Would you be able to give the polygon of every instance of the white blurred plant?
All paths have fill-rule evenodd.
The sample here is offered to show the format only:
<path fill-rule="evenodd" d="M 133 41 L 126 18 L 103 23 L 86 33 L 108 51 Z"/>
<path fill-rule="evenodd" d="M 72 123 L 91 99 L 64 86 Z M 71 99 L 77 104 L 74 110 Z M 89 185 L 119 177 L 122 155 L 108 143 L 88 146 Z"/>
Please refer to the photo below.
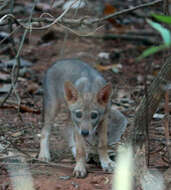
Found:
<path fill-rule="evenodd" d="M 118 150 L 118 154 L 116 160 L 116 166 L 115 171 L 113 177 L 113 183 L 112 190 L 132 190 L 133 188 L 133 153 L 132 148 L 129 144 L 128 146 L 120 146 Z"/>
<path fill-rule="evenodd" d="M 133 179 L 136 174 L 135 171 L 139 168 L 136 168 L 134 167 L 135 163 L 133 156 L 133 151 L 131 146 L 129 145 L 120 146 L 118 150 L 118 154 L 116 160 L 116 166 L 113 177 L 112 182 L 113 180 L 112 189 L 113 190 L 133 190 L 134 188 L 134 186 Z M 148 171 L 144 173 L 143 172 L 140 180 L 141 186 L 141 188 L 144 190 L 164 190 L 165 188 L 165 186 L 163 176 L 161 173 L 156 170 L 146 170 Z"/>
<path fill-rule="evenodd" d="M 35 190 L 33 183 L 33 180 L 29 169 L 28 166 L 23 158 L 16 158 L 16 159 L 11 161 L 7 163 L 8 171 L 10 175 L 12 187 L 13 187 L 13 190 Z"/>

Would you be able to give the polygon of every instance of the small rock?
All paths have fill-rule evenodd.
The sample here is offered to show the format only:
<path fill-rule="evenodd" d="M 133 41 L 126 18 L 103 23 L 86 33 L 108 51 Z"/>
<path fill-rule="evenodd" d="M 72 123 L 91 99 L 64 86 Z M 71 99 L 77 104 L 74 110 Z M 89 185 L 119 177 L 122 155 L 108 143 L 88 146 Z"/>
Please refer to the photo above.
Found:
<path fill-rule="evenodd" d="M 63 6 L 63 10 L 65 10 L 69 8 L 73 9 L 77 9 L 84 8 L 86 4 L 84 1 L 78 0 L 78 1 L 74 3 L 75 0 L 69 0 L 71 1 L 67 1 Z"/>
<path fill-rule="evenodd" d="M 73 181 L 71 183 L 74 187 L 74 188 L 78 189 L 79 185 Z"/>
<path fill-rule="evenodd" d="M 98 57 L 102 59 L 109 59 L 109 53 L 107 52 L 102 52 L 98 54 Z"/>
<path fill-rule="evenodd" d="M 4 45 L 5 43 L 9 43 L 10 42 L 9 35 L 8 33 L 4 32 L 0 32 L 0 41 L 5 40 L 3 41 Z"/>
<path fill-rule="evenodd" d="M 0 73 L 0 82 L 1 82 L 5 83 L 3 82 L 10 83 L 11 82 L 11 78 L 9 74 L 4 73 Z"/>
<path fill-rule="evenodd" d="M 68 176 L 60 176 L 59 179 L 64 180 L 68 180 L 72 177 Z"/>
<path fill-rule="evenodd" d="M 52 8 L 60 7 L 64 2 L 64 0 L 57 0 L 59 1 L 54 1 L 53 6 L 52 4 Z"/>
<path fill-rule="evenodd" d="M 113 64 L 112 71 L 115 73 L 119 73 L 122 68 L 122 64 L 115 64 L 114 66 Z"/>
<path fill-rule="evenodd" d="M 165 115 L 163 114 L 161 114 L 155 113 L 153 116 L 154 119 L 163 119 Z"/>
<path fill-rule="evenodd" d="M 5 84 L 1 86 L 0 89 L 0 94 L 4 94 L 8 93 L 11 87 L 11 84 Z"/>
<path fill-rule="evenodd" d="M 45 3 L 39 3 L 41 2 L 37 3 L 35 9 L 39 11 L 47 11 L 51 10 L 51 8 L 49 4 Z"/>

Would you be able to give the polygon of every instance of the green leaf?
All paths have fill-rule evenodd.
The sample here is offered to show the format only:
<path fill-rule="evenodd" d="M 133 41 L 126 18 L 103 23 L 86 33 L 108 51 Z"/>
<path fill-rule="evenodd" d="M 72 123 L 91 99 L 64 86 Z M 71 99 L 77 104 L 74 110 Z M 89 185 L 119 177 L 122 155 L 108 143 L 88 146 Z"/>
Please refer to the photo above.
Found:
<path fill-rule="evenodd" d="M 155 14 L 151 14 L 151 16 L 155 18 L 155 19 L 159 21 L 167 24 L 171 24 L 171 16 L 159 15 Z"/>
<path fill-rule="evenodd" d="M 135 59 L 138 61 L 148 56 L 157 52 L 165 49 L 169 47 L 168 46 L 164 44 L 163 44 L 159 46 L 154 46 L 147 49 L 137 58 Z"/>
<path fill-rule="evenodd" d="M 147 18 L 147 22 L 155 29 L 160 33 L 163 39 L 164 43 L 159 46 L 154 46 L 145 50 L 138 58 L 135 59 L 138 61 L 146 57 L 159 51 L 163 50 L 167 48 L 169 48 L 169 47 L 171 44 L 171 35 L 169 30 L 165 28 L 160 24 L 152 21 L 148 19 Z"/>
<path fill-rule="evenodd" d="M 160 32 L 161 35 L 163 39 L 165 45 L 169 46 L 171 43 L 171 39 L 169 30 L 165 28 L 160 24 L 152 21 L 148 19 L 147 18 L 147 22 L 155 29 L 159 32 Z"/>

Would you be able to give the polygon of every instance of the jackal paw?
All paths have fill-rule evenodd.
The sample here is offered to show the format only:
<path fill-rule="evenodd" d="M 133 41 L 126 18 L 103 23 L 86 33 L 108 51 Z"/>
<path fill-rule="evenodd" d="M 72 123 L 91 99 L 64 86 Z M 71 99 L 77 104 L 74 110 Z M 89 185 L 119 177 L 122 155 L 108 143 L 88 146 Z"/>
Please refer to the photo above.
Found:
<path fill-rule="evenodd" d="M 101 166 L 105 172 L 111 172 L 109 173 L 113 172 L 115 166 L 115 162 L 114 162 L 108 158 L 107 160 L 101 160 Z"/>
<path fill-rule="evenodd" d="M 40 152 L 38 158 L 40 160 L 48 162 L 51 160 L 50 155 L 49 153 L 45 154 L 45 153 Z"/>
<path fill-rule="evenodd" d="M 76 164 L 76 165 L 73 172 L 74 176 L 78 178 L 82 178 L 86 176 L 87 174 L 87 172 L 85 166 L 81 163 L 80 163 Z"/>

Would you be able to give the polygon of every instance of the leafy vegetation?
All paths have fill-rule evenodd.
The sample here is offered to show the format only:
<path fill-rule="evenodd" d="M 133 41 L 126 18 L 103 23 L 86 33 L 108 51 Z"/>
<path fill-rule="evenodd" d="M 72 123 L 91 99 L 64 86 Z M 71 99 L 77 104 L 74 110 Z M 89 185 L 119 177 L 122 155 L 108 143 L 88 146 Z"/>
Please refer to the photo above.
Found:
<path fill-rule="evenodd" d="M 169 30 L 160 24 L 149 19 L 147 19 L 148 24 L 150 25 L 161 34 L 163 41 L 163 43 L 161 45 L 157 46 L 153 46 L 145 50 L 137 59 L 138 61 L 142 59 L 159 51 L 165 50 L 166 49 L 170 47 L 171 43 L 171 34 Z M 152 14 L 152 18 L 153 17 L 158 21 L 169 24 L 171 23 L 171 16 L 166 16 L 162 15 Z"/>

